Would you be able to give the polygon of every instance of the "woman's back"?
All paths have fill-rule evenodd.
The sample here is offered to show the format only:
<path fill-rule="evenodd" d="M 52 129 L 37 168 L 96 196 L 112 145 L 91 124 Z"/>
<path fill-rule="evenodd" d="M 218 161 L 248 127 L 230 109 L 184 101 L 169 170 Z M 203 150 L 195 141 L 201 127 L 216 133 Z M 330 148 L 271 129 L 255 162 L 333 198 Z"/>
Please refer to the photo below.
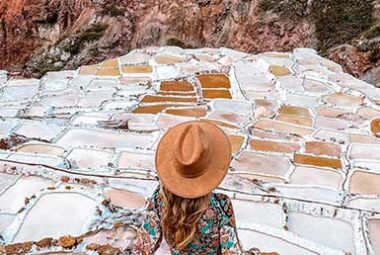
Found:
<path fill-rule="evenodd" d="M 202 214 L 197 224 L 193 239 L 184 247 L 180 250 L 176 248 L 176 245 L 167 240 L 172 254 L 243 254 L 239 241 L 237 237 L 235 222 L 235 218 L 231 202 L 227 195 L 215 193 L 211 193 L 209 206 Z M 147 202 L 147 213 L 141 233 L 139 234 L 134 247 L 134 254 L 153 254 L 158 248 L 163 237 L 162 229 L 161 225 L 164 202 L 159 188 Z"/>
<path fill-rule="evenodd" d="M 161 139 L 157 147 L 156 156 L 156 168 L 161 187 L 156 190 L 147 205 L 147 214 L 143 225 L 134 246 L 134 254 L 154 254 L 159 247 L 164 237 L 171 248 L 171 254 L 243 254 L 237 235 L 235 224 L 235 218 L 230 199 L 225 195 L 211 193 L 222 182 L 228 171 L 231 158 L 231 147 L 228 137 L 220 128 L 208 122 L 200 121 L 190 121 L 178 125 L 169 129 Z"/>

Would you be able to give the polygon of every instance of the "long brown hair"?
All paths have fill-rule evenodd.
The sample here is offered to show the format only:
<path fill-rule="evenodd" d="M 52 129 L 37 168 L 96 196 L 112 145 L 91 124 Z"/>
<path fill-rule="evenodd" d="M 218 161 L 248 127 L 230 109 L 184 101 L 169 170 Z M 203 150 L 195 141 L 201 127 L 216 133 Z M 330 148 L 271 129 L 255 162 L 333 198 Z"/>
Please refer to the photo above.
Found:
<path fill-rule="evenodd" d="M 180 250 L 184 248 L 192 240 L 197 229 L 197 224 L 203 214 L 207 209 L 209 205 L 211 196 L 208 194 L 202 197 L 191 199 L 182 198 L 173 194 L 161 185 L 160 193 L 163 199 L 163 206 L 161 223 L 162 227 L 163 235 L 168 243 Z"/>

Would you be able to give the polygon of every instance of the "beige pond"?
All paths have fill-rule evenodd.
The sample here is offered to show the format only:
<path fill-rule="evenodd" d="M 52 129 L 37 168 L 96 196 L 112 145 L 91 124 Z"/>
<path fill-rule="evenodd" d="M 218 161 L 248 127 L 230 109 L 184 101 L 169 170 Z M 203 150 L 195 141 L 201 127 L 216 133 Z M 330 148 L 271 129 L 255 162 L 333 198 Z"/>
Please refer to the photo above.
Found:
<path fill-rule="evenodd" d="M 349 191 L 352 193 L 358 193 L 362 195 L 380 195 L 380 185 L 379 187 L 380 179 L 380 174 L 362 171 L 356 171 L 352 174 L 350 182 L 350 187 Z"/>
<path fill-rule="evenodd" d="M 245 224 L 256 223 L 254 224 L 265 225 L 277 228 L 282 228 L 284 224 L 283 219 L 283 212 L 281 206 L 278 204 L 263 203 L 259 202 L 255 202 L 240 200 L 232 200 L 234 211 L 237 221 L 237 227 L 242 226 L 242 228 Z"/>
<path fill-rule="evenodd" d="M 288 225 L 290 231 L 305 238 L 334 249 L 341 250 L 355 254 L 354 239 L 353 229 L 349 223 L 335 219 L 328 218 L 322 217 L 317 217 L 301 213 L 290 213 L 288 217 Z"/>
<path fill-rule="evenodd" d="M 62 156 L 65 150 L 64 148 L 57 146 L 52 145 L 47 143 L 28 143 L 30 144 L 25 144 L 21 146 L 18 148 L 17 149 L 18 152 L 30 153 L 45 154 L 49 155 Z"/>
<path fill-rule="evenodd" d="M 254 231 L 244 230 L 239 230 L 238 234 L 244 248 L 249 247 L 255 247 L 259 248 L 262 254 L 275 255 L 279 254 L 282 255 L 316 255 L 320 254 L 309 250 L 301 247 L 280 238 L 275 237 Z"/>
<path fill-rule="evenodd" d="M 145 153 L 141 151 L 140 152 L 138 151 L 134 152 L 124 151 L 126 152 L 121 152 L 119 160 L 118 165 L 119 168 L 123 168 L 142 169 L 154 169 L 154 163 L 155 157 L 154 153 Z"/>
<path fill-rule="evenodd" d="M 57 144 L 61 146 L 68 147 L 73 147 L 87 145 L 85 146 L 104 147 L 138 147 L 136 146 L 144 147 L 148 147 L 151 142 L 152 142 L 153 138 L 150 134 L 143 134 L 120 132 L 107 132 L 85 129 L 71 129 L 63 136 L 58 140 Z"/>
<path fill-rule="evenodd" d="M 369 221 L 369 230 L 371 242 L 376 255 L 380 254 L 380 219 L 374 219 Z"/>
<path fill-rule="evenodd" d="M 31 210 L 27 215 L 23 223 L 15 237 L 13 242 L 22 242 L 32 240 L 39 240 L 45 237 L 50 237 L 57 238 L 64 235 L 77 236 L 87 231 L 84 228 L 91 218 L 89 218 L 95 211 L 96 205 L 95 201 L 83 195 L 75 193 L 51 193 L 43 196 Z M 51 211 L 53 207 L 55 211 Z"/>
<path fill-rule="evenodd" d="M 11 225 L 15 217 L 15 215 L 7 214 L 0 214 L 0 233 L 2 233 L 5 229 Z"/>
<path fill-rule="evenodd" d="M 292 153 L 300 150 L 300 146 L 299 143 L 291 142 L 286 140 L 272 141 L 260 139 L 252 139 L 250 142 L 250 147 L 252 150 L 263 151 L 270 151 L 282 153 Z"/>
<path fill-rule="evenodd" d="M 140 194 L 126 190 L 122 189 L 116 189 L 110 188 L 105 191 L 105 198 L 110 200 L 113 205 L 129 209 L 132 209 L 143 208 L 145 203 L 145 198 Z"/>
<path fill-rule="evenodd" d="M 343 180 L 343 178 L 337 171 L 333 170 L 328 170 L 321 168 L 306 167 L 302 166 L 297 166 L 292 174 L 290 178 L 290 183 L 295 184 L 307 185 L 320 186 L 329 187 L 339 189 L 340 185 Z"/>
<path fill-rule="evenodd" d="M 25 198 L 29 198 L 36 193 L 54 183 L 49 180 L 37 177 L 21 177 L 17 182 L 3 193 L 0 197 L 0 210 L 7 212 L 15 213 L 23 207 L 25 203 Z"/>
<path fill-rule="evenodd" d="M 288 170 L 289 170 L 290 162 L 287 157 L 268 155 L 251 152 L 244 151 L 233 163 L 233 167 L 239 171 L 243 171 L 244 172 L 253 174 L 258 173 L 270 175 L 281 176 L 285 175 Z"/>

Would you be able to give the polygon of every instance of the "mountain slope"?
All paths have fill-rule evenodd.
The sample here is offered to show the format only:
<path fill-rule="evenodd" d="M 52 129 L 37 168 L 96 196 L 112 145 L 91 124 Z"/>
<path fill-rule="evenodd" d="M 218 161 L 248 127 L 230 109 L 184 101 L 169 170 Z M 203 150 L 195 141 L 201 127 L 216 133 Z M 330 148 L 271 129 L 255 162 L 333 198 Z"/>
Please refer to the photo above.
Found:
<path fill-rule="evenodd" d="M 329 49 L 345 43 L 352 43 L 357 49 L 355 40 L 373 28 L 376 23 L 376 1 L 350 0 L 299 1 L 293 0 L 282 1 L 272 0 L 205 0 L 146 1 L 146 3 L 136 0 L 128 1 L 92 0 L 1 0 L 0 5 L 0 69 L 15 70 L 23 70 L 21 74 L 39 76 L 50 70 L 56 70 L 76 68 L 80 65 L 93 63 L 122 54 L 134 48 L 161 45 L 177 45 L 183 47 L 227 47 L 251 53 L 276 50 L 287 51 L 297 47 L 313 47 L 327 55 Z M 363 75 L 376 61 L 370 58 L 364 65 L 358 67 L 357 76 Z M 341 54 L 331 54 L 334 60 L 346 67 L 346 57 Z M 346 70 L 351 71 L 349 65 Z"/>

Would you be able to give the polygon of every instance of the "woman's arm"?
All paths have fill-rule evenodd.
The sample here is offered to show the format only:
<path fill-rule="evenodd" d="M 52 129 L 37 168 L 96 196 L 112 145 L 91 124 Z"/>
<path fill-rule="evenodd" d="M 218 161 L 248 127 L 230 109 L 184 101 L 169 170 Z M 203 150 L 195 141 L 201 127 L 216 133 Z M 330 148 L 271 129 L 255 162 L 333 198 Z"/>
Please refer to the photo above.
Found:
<path fill-rule="evenodd" d="M 146 213 L 144 221 L 142 226 L 138 232 L 134 243 L 133 250 L 133 254 L 140 255 L 153 255 L 158 249 L 161 243 L 162 239 L 162 235 L 160 223 L 160 218 L 158 212 L 158 196 L 159 188 L 153 194 L 152 198 L 148 199 L 146 206 Z"/>
<path fill-rule="evenodd" d="M 228 196 L 223 196 L 223 198 L 220 202 L 223 212 L 224 212 L 221 219 L 220 234 L 220 246 L 222 255 L 243 255 L 244 253 L 242 247 L 238 238 L 235 220 L 235 217 L 231 201 Z"/>

